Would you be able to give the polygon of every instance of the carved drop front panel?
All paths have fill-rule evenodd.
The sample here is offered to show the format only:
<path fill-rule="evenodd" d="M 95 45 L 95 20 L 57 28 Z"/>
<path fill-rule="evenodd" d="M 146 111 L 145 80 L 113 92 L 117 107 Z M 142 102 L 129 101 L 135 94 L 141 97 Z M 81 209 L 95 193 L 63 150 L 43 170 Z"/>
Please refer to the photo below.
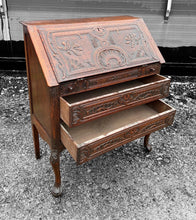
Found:
<path fill-rule="evenodd" d="M 125 24 L 114 24 L 107 25 L 103 23 L 92 24 L 86 25 L 82 24 L 76 27 L 67 26 L 67 27 L 60 25 L 55 27 L 45 26 L 39 26 L 38 30 L 47 54 L 57 79 L 60 82 L 78 78 L 127 68 L 149 63 L 158 62 L 159 58 L 154 49 L 152 44 L 149 43 L 150 40 L 148 35 L 143 30 L 144 23 L 139 20 L 135 20 Z"/>

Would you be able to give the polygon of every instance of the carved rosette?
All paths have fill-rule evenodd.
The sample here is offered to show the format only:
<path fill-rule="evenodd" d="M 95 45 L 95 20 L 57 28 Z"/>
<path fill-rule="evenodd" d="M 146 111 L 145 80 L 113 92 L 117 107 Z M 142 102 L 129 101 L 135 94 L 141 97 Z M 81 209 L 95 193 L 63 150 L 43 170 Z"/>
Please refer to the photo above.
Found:
<path fill-rule="evenodd" d="M 136 33 L 130 33 L 126 35 L 125 39 L 125 43 L 129 45 L 130 47 L 134 48 L 140 44 L 140 43 L 141 38 L 140 35 L 136 35 Z"/>
<path fill-rule="evenodd" d="M 121 105 L 126 105 L 133 101 L 134 99 L 135 94 L 134 93 L 130 93 L 130 94 L 121 95 L 118 99 L 118 103 Z"/>
<path fill-rule="evenodd" d="M 84 148 L 86 149 L 82 149 L 80 152 L 80 160 L 83 160 L 85 158 L 89 158 L 91 154 L 92 152 L 93 154 L 93 149 L 89 148 Z"/>

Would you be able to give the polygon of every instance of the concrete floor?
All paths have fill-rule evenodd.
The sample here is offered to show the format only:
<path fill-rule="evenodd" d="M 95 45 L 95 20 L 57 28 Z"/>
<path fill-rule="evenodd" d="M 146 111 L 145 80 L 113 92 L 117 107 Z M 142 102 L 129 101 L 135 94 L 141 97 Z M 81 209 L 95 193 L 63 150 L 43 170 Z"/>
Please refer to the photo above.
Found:
<path fill-rule="evenodd" d="M 49 190 L 53 183 L 54 177 L 49 161 L 50 154 L 48 145 L 41 140 L 41 160 L 36 160 L 34 156 L 33 142 L 31 132 L 31 128 L 26 77 L 19 75 L 15 77 L 0 73 L 0 80 L 0 194 L 0 219 L 101 219 L 162 220 L 196 220 L 196 214 L 196 109 L 196 77 L 172 77 L 171 88 L 171 94 L 165 101 L 177 109 L 174 125 L 152 134 L 151 138 L 152 152 L 149 154 L 144 151 L 142 138 L 125 145 L 78 167 L 67 151 L 63 152 L 61 158 L 61 167 L 63 194 L 61 198 L 52 197 Z"/>

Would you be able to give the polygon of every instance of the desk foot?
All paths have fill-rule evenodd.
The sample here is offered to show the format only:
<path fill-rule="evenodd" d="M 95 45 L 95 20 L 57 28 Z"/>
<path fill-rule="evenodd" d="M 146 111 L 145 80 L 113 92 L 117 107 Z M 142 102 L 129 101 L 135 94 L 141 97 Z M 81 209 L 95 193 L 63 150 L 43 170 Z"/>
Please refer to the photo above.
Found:
<path fill-rule="evenodd" d="M 51 190 L 51 194 L 55 197 L 58 197 L 62 195 L 62 187 L 60 186 L 61 187 L 56 187 L 55 185 L 51 188 L 50 192 Z"/>
<path fill-rule="evenodd" d="M 150 134 L 149 134 L 145 136 L 144 139 L 144 146 L 149 153 L 152 149 L 152 147 L 153 146 L 149 145 L 149 140 Z"/>
<path fill-rule="evenodd" d="M 62 193 L 61 181 L 60 170 L 60 153 L 57 149 L 51 151 L 50 162 L 52 166 L 55 176 L 55 181 L 54 185 L 51 190 L 52 195 L 56 197 L 60 196 Z"/>

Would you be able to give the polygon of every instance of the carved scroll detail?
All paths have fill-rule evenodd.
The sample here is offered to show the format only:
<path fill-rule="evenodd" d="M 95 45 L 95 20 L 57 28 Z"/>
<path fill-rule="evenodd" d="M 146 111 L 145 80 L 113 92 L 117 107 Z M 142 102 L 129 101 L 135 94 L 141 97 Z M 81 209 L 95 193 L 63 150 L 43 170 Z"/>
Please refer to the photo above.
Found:
<path fill-rule="evenodd" d="M 83 120 L 83 119 L 87 114 L 84 108 L 82 107 L 74 107 L 72 110 L 72 124 L 77 124 L 78 122 Z"/>
<path fill-rule="evenodd" d="M 132 128 L 129 130 L 111 139 L 110 139 L 103 143 L 97 145 L 96 147 L 92 148 L 91 146 L 87 147 L 84 148 L 80 150 L 80 161 L 86 160 L 95 154 L 103 150 L 105 150 L 111 147 L 111 148 L 116 144 L 123 142 L 124 140 L 137 138 L 138 136 L 142 136 L 149 132 L 151 132 L 162 127 L 170 125 L 173 121 L 174 115 L 172 114 L 163 119 L 156 121 L 151 124 L 147 125 L 144 124 L 134 128 Z"/>
<path fill-rule="evenodd" d="M 139 24 L 135 23 L 136 24 L 112 25 L 101 25 L 97 24 L 97 27 L 89 27 L 87 26 L 82 28 L 78 27 L 74 30 L 64 29 L 59 29 L 53 30 L 41 27 L 39 29 L 39 33 L 41 37 L 47 53 L 57 78 L 61 82 L 66 79 L 68 80 L 91 75 L 102 73 L 107 69 L 112 71 L 120 69 L 123 67 L 130 67 L 137 66 L 138 64 L 151 63 L 159 60 L 153 56 L 155 55 L 150 45 L 151 44 L 146 44 L 147 36 L 141 29 Z"/>
<path fill-rule="evenodd" d="M 118 95 L 115 99 L 111 100 L 103 101 L 103 102 L 91 105 L 83 105 L 77 106 L 72 109 L 73 115 L 72 124 L 77 124 L 82 121 L 86 119 L 86 117 L 90 117 L 89 116 L 98 114 L 102 112 L 109 111 L 113 109 L 119 108 L 124 106 L 129 105 L 134 102 L 138 102 L 145 99 L 156 96 L 160 95 L 166 96 L 168 93 L 169 84 L 165 84 L 158 88 L 152 89 L 147 91 L 139 92 L 141 93 L 136 92 L 132 92 L 120 95 Z"/>

